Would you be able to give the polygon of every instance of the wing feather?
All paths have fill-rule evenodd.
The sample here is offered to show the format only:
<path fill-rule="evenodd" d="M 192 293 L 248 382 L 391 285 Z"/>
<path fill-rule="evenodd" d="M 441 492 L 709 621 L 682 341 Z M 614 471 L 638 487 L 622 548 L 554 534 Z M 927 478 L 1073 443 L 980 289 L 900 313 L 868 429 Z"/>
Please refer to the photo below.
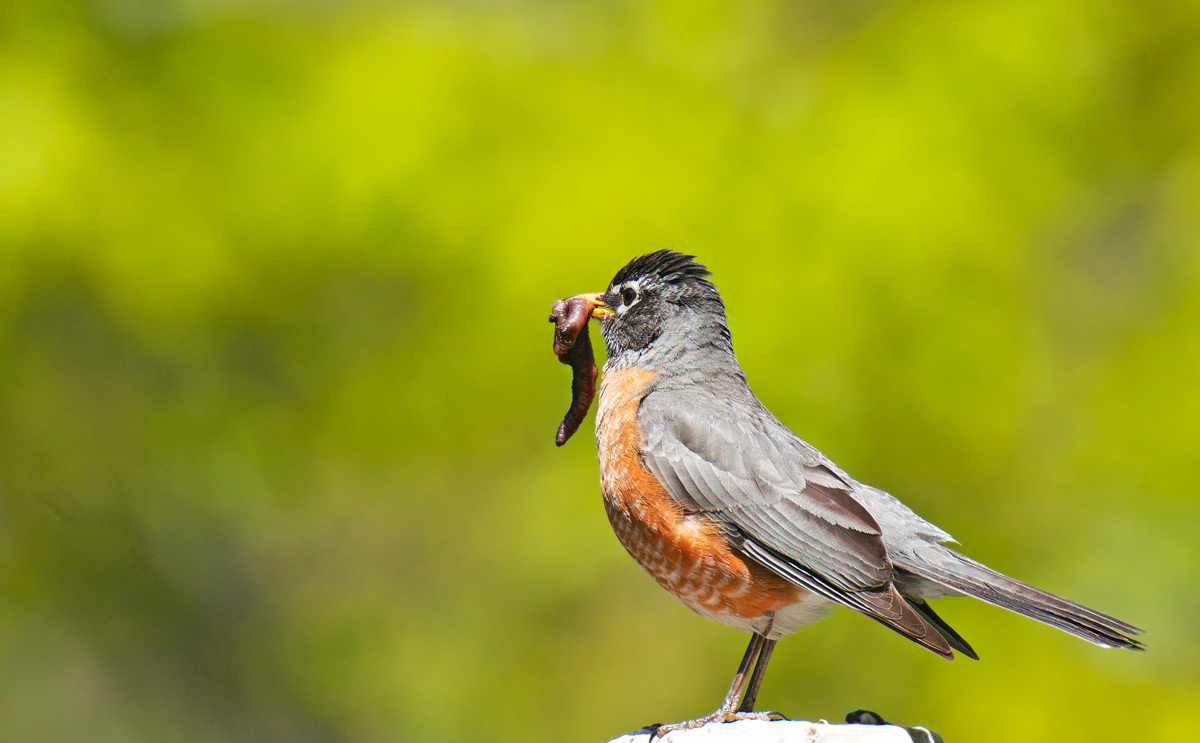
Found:
<path fill-rule="evenodd" d="M 740 416 L 729 414 L 721 400 L 711 399 L 702 407 L 678 392 L 655 391 L 643 399 L 638 422 L 643 438 L 641 457 L 672 497 L 689 508 L 716 519 L 733 545 L 751 558 L 798 585 L 861 612 L 947 658 L 954 655 L 944 636 L 892 585 L 893 569 L 877 521 L 852 494 L 861 487 L 757 404 L 739 408 Z"/>
<path fill-rule="evenodd" d="M 833 466 L 763 409 L 759 415 L 737 421 L 733 416 L 722 416 L 719 401 L 705 411 L 687 403 L 680 395 L 652 394 L 645 398 L 639 417 L 644 437 L 642 453 L 645 463 L 677 500 L 737 527 L 746 538 L 782 560 L 804 569 L 838 591 L 851 592 L 881 588 L 890 582 L 892 570 L 876 521 L 850 494 L 856 483 L 840 475 Z"/>

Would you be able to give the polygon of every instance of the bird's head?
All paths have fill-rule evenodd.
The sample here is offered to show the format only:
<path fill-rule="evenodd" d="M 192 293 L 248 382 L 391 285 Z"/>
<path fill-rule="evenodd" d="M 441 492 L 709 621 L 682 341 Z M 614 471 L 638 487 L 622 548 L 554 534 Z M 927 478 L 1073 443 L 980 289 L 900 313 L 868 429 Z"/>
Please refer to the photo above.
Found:
<path fill-rule="evenodd" d="M 665 249 L 633 259 L 618 271 L 604 292 L 585 295 L 593 304 L 592 317 L 599 320 L 609 359 L 606 369 L 637 365 L 642 368 L 654 368 L 690 350 L 708 347 L 733 354 L 724 305 L 716 288 L 708 278 L 710 272 L 692 256 Z"/>

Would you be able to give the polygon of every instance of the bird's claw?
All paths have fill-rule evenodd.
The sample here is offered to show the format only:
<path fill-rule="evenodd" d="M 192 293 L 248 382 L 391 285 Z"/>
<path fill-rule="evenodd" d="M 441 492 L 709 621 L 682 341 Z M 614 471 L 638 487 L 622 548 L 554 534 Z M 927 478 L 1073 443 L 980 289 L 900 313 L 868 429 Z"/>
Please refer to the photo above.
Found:
<path fill-rule="evenodd" d="M 691 720 L 668 724 L 659 724 L 648 727 L 653 728 L 648 741 L 655 741 L 672 732 L 679 730 L 695 729 L 713 723 L 723 723 L 744 720 L 776 721 L 789 719 L 779 713 L 771 711 L 745 712 L 727 712 L 720 710 L 708 715 Z"/>

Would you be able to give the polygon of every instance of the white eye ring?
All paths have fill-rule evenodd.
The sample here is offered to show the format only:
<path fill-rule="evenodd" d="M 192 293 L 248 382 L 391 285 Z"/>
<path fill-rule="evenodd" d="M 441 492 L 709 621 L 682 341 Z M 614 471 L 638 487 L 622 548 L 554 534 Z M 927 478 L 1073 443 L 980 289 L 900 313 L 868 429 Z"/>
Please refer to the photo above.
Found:
<path fill-rule="evenodd" d="M 622 314 L 640 301 L 641 297 L 641 284 L 636 280 L 624 282 L 620 285 L 610 287 L 609 293 L 616 295 L 618 299 L 614 302 L 614 309 L 617 314 Z"/>

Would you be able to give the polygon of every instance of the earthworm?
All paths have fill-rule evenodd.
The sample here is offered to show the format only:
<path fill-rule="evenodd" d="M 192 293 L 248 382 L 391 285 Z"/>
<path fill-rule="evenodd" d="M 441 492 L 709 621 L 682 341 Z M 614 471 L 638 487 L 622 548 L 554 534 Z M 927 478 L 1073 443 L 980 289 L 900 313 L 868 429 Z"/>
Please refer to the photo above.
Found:
<path fill-rule="evenodd" d="M 576 432 L 589 410 L 595 395 L 595 384 L 598 372 L 587 326 L 594 304 L 584 297 L 577 296 L 553 302 L 549 320 L 555 323 L 553 349 L 559 361 L 572 367 L 572 398 L 570 406 L 558 428 L 555 441 L 557 446 L 561 446 Z"/>

